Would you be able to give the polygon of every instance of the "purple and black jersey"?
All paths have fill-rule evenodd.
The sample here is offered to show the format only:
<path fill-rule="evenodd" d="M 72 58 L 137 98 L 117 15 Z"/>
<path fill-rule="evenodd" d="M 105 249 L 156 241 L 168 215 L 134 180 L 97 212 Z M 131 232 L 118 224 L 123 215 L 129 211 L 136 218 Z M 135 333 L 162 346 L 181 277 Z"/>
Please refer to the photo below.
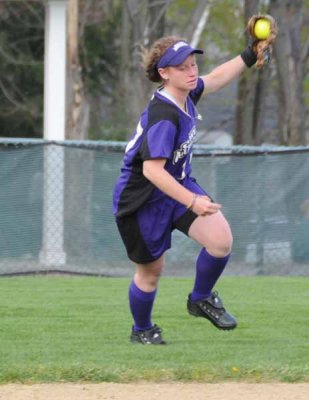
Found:
<path fill-rule="evenodd" d="M 143 203 L 157 199 L 166 195 L 153 185 L 143 174 L 143 161 L 153 159 L 166 159 L 165 169 L 176 179 L 181 183 L 191 172 L 192 146 L 196 131 L 196 119 L 198 115 L 195 105 L 199 100 L 204 89 L 203 81 L 199 77 L 196 89 L 190 92 L 187 101 L 187 113 L 182 110 L 158 88 L 141 117 L 137 127 L 127 145 L 121 169 L 121 174 L 115 185 L 113 200 L 113 212 L 118 218 L 134 213 Z"/>

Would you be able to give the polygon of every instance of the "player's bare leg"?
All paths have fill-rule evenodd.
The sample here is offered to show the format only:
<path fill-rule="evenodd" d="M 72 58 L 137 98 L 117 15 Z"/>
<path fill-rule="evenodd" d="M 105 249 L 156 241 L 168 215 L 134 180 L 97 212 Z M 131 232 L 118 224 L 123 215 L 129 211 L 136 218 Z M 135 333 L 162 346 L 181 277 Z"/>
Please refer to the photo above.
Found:
<path fill-rule="evenodd" d="M 221 211 L 219 211 L 216 213 L 211 215 L 198 217 L 192 224 L 190 228 L 188 233 L 191 238 L 201 245 L 206 248 L 209 253 L 215 257 L 224 257 L 230 253 L 232 248 L 233 240 L 232 233 L 229 225 Z"/>
<path fill-rule="evenodd" d="M 142 290 L 146 292 L 150 292 L 156 290 L 158 285 L 159 280 L 164 266 L 164 256 L 162 255 L 159 259 L 147 264 L 135 264 L 136 270 L 134 277 L 134 281 L 137 286 Z"/>

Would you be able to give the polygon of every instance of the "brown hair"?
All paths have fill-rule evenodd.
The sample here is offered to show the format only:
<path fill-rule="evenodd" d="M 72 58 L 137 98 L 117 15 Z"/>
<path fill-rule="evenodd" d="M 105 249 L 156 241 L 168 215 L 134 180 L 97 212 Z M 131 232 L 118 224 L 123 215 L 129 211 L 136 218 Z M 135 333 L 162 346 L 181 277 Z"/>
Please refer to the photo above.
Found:
<path fill-rule="evenodd" d="M 168 48 L 178 41 L 183 39 L 177 36 L 169 36 L 158 39 L 153 44 L 149 49 L 143 49 L 142 54 L 143 66 L 145 70 L 146 77 L 153 82 L 162 82 L 162 79 L 159 73 L 158 74 L 157 64 L 159 60 Z"/>

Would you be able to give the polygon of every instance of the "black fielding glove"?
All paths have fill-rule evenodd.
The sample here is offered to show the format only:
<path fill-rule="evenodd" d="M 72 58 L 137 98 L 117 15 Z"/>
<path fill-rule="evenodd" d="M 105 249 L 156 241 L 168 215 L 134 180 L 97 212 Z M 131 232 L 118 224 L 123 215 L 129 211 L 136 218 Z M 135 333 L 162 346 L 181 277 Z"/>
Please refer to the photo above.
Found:
<path fill-rule="evenodd" d="M 240 54 L 243 60 L 247 67 L 252 67 L 257 61 L 257 56 L 253 49 L 252 48 L 250 44 L 244 51 Z"/>

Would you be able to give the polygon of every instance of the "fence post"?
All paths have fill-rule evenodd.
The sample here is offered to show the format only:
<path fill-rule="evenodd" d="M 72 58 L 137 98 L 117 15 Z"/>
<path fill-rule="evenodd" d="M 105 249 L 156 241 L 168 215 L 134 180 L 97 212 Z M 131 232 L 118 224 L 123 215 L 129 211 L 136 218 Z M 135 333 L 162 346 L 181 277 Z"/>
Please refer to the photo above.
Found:
<path fill-rule="evenodd" d="M 44 81 L 44 139 L 49 140 L 56 140 L 60 141 L 65 139 L 65 94 L 66 72 L 66 32 L 67 0 L 49 0 L 46 5 L 45 28 L 45 66 L 44 70 L 45 74 Z M 43 238 L 42 249 L 40 255 L 40 261 L 43 265 L 57 267 L 66 263 L 66 255 L 64 251 L 64 150 L 63 146 L 56 146 L 46 145 L 44 153 L 44 205 L 43 228 Z"/>

